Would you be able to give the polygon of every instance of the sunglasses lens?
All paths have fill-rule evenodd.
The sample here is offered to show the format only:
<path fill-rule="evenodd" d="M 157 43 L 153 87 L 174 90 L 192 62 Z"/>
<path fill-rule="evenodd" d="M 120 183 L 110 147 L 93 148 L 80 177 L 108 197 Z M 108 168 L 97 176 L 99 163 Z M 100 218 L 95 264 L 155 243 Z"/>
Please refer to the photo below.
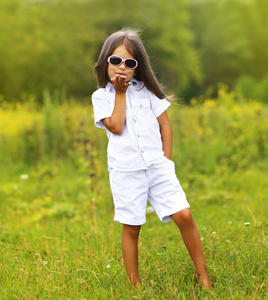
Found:
<path fill-rule="evenodd" d="M 122 59 L 119 57 L 115 56 L 111 56 L 109 62 L 113 65 L 120 65 L 122 63 Z"/>
<path fill-rule="evenodd" d="M 126 59 L 125 63 L 126 67 L 133 69 L 137 66 L 137 64 L 135 60 L 133 59 Z"/>

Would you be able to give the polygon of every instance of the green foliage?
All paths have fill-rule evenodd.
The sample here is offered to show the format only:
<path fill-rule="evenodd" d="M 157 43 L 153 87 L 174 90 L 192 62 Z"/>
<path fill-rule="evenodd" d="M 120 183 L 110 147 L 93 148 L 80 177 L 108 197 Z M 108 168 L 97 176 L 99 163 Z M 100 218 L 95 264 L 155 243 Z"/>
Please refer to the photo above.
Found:
<path fill-rule="evenodd" d="M 40 108 L 27 104 L 11 104 L 2 99 L 0 107 L 0 266 L 0 281 L 1 299 L 203 299 L 267 299 L 267 247 L 267 198 L 268 194 L 267 171 L 268 139 L 267 135 L 268 109 L 267 105 L 244 100 L 238 92 L 228 92 L 226 85 L 220 85 L 217 99 L 205 99 L 201 105 L 193 99 L 190 106 L 173 105 L 169 110 L 174 140 L 173 154 L 178 176 L 185 191 L 200 232 L 208 268 L 214 287 L 212 292 L 203 291 L 194 281 L 194 268 L 181 239 L 177 228 L 171 223 L 161 224 L 155 213 L 147 212 L 147 222 L 142 228 L 139 244 L 140 272 L 143 284 L 136 289 L 130 287 L 124 268 L 120 245 L 121 235 L 121 225 L 113 221 L 113 208 L 106 167 L 106 133 L 94 127 L 91 106 L 71 101 L 57 104 L 57 95 L 44 94 L 44 106 Z M 32 132 L 27 134 L 21 134 L 27 130 Z"/>
<path fill-rule="evenodd" d="M 238 88 L 240 88 L 243 94 L 248 96 L 248 98 L 253 99 L 258 99 L 259 101 L 266 102 L 267 104 L 268 94 L 268 76 L 267 74 L 264 78 L 260 79 L 255 79 L 252 77 L 246 76 L 242 76 L 238 79 L 237 84 Z"/>
<path fill-rule="evenodd" d="M 195 47 L 199 52 L 201 63 L 201 67 L 204 80 L 202 83 L 194 86 L 199 92 L 194 94 L 204 94 L 209 86 L 214 86 L 214 95 L 216 94 L 218 82 L 223 82 L 234 88 L 240 77 L 249 77 L 253 81 L 263 81 L 267 77 L 268 63 L 268 55 L 266 50 L 268 46 L 267 23 L 268 2 L 264 0 L 243 1 L 241 0 L 214 0 L 196 1 L 192 0 L 190 7 L 191 22 L 190 26 L 195 35 Z M 255 99 L 261 100 L 268 101 L 268 100 L 261 87 L 255 94 Z M 188 96 L 193 96 L 193 92 L 194 87 L 189 87 Z M 245 86 L 244 93 L 249 89 Z M 246 94 L 247 97 L 252 94 Z"/>
<path fill-rule="evenodd" d="M 124 27 L 128 26 L 141 29 L 143 38 L 150 54 L 154 65 L 160 79 L 164 81 L 169 89 L 180 88 L 186 86 L 190 79 L 197 81 L 200 77 L 197 56 L 192 46 L 192 35 L 186 27 L 188 16 L 185 5 L 185 0 L 175 1 L 168 0 L 164 3 L 160 1 L 120 1 L 95 0 L 91 1 L 65 1 L 61 0 L 49 1 L 3 0 L 0 4 L 0 16 L 3 24 L 0 28 L 0 44 L 1 70 L 0 91 L 8 99 L 19 98 L 22 92 L 31 93 L 37 96 L 37 100 L 41 102 L 43 90 L 64 90 L 70 95 L 85 97 L 96 89 L 96 81 L 93 75 L 94 65 L 102 45 L 109 34 Z M 175 67 L 174 61 L 179 64 L 180 68 Z M 177 12 L 171 17 L 173 11 Z M 10 9 L 15 12 L 10 14 Z"/>
<path fill-rule="evenodd" d="M 43 91 L 47 89 L 51 92 L 60 91 L 77 98 L 84 98 L 96 90 L 96 81 L 93 74 L 94 66 L 103 43 L 109 34 L 124 27 L 132 27 L 141 31 L 141 37 L 150 56 L 153 67 L 159 79 L 168 90 L 189 101 L 201 94 L 216 96 L 218 82 L 224 82 L 233 90 L 238 83 L 247 97 L 251 97 L 253 93 L 248 93 L 249 87 L 244 85 L 244 78 L 249 78 L 254 85 L 254 99 L 268 102 L 265 91 L 268 65 L 268 55 L 266 50 L 268 46 L 267 25 L 268 2 L 264 0 L 245 1 L 241 0 L 206 0 L 198 1 L 177 0 L 140 0 L 136 1 L 126 0 L 86 0 L 82 1 L 66 0 L 35 1 L 27 0 L 1 0 L 0 5 L 0 70 L 0 91 L 9 101 L 22 100 L 22 93 L 35 95 L 35 101 L 42 103 Z"/>
<path fill-rule="evenodd" d="M 7 21 L 3 23 L 12 24 L 12 26 L 2 28 L 0 35 L 0 44 L 6 47 L 1 47 L 0 54 L 2 66 L 5 72 L 1 81 L 0 91 L 9 99 L 12 97 L 18 98 L 21 92 L 33 93 L 38 96 L 39 102 L 42 98 L 42 92 L 46 88 L 52 91 L 57 90 L 66 90 L 71 94 L 81 95 L 85 96 L 93 89 L 93 78 L 91 78 L 91 90 L 88 87 L 90 86 L 89 81 L 94 63 L 94 47 L 96 35 L 98 34 L 95 30 L 91 20 L 88 16 L 91 6 L 85 7 L 86 3 L 79 3 L 75 5 L 70 1 L 61 2 L 57 1 L 30 2 L 30 1 L 15 0 L 11 2 L 15 8 L 15 12 L 10 15 L 8 10 L 11 4 L 4 2 L 0 5 L 6 5 L 7 9 L 2 12 L 2 19 Z"/>
<path fill-rule="evenodd" d="M 202 105 L 200 110 L 195 110 L 190 107 L 182 110 L 178 109 L 176 114 L 177 118 L 174 124 L 177 135 L 175 142 L 177 142 L 182 165 L 186 163 L 189 167 L 189 172 L 193 171 L 205 174 L 217 173 L 218 174 L 225 173 L 227 169 L 231 171 L 248 168 L 252 163 L 266 159 L 268 152 L 268 141 L 267 120 L 268 112 L 266 106 L 262 107 L 258 102 L 254 101 L 246 102 L 238 92 L 228 92 L 226 85 L 220 84 L 218 92 L 218 97 L 215 99 L 206 99 Z M 191 149 L 196 147 L 197 140 L 199 144 L 199 149 L 195 149 L 195 156 Z M 192 100 L 193 105 L 200 106 Z M 256 120 L 253 126 L 252 120 Z M 183 125 L 183 130 L 179 128 Z M 204 147 L 200 148 L 201 143 Z"/>

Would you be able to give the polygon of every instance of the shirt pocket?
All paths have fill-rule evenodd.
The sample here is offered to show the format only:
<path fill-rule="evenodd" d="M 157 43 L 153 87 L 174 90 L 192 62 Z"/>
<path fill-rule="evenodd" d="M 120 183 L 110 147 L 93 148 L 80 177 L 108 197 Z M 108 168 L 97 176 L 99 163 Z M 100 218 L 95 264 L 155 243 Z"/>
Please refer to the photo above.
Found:
<path fill-rule="evenodd" d="M 154 115 L 151 109 L 151 106 L 150 99 L 146 97 L 143 98 L 133 99 L 131 103 L 133 112 L 137 117 L 144 119 L 149 119 L 153 117 L 154 117 Z"/>

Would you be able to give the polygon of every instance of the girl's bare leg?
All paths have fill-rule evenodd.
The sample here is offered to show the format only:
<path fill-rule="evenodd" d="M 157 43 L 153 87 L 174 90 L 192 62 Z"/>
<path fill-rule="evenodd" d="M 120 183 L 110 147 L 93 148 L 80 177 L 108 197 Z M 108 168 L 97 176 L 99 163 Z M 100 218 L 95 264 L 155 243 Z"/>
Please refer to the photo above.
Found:
<path fill-rule="evenodd" d="M 207 271 L 205 264 L 205 259 L 202 245 L 199 233 L 191 213 L 189 209 L 185 209 L 181 211 L 176 213 L 171 216 L 174 221 L 179 228 L 181 232 L 185 245 L 192 259 L 196 269 L 197 276 L 201 281 L 201 285 L 206 288 L 211 289 L 211 283 Z"/>
<path fill-rule="evenodd" d="M 125 266 L 127 274 L 131 282 L 134 286 L 139 282 L 141 282 L 139 277 L 138 268 L 138 240 L 141 226 L 134 226 L 123 224 L 122 241 L 122 252 Z"/>

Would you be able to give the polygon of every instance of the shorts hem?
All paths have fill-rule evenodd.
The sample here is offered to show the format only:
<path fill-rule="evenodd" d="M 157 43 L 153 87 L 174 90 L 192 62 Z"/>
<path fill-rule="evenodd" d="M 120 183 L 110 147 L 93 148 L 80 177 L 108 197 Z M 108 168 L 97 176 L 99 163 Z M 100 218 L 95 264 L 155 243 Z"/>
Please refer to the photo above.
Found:
<path fill-rule="evenodd" d="M 137 226 L 142 225 L 146 223 L 146 219 L 134 220 L 125 219 L 121 218 L 116 218 L 115 216 L 114 220 L 115 222 L 119 222 L 119 223 L 128 225 Z"/>
<path fill-rule="evenodd" d="M 160 219 L 161 222 L 164 223 L 168 222 L 172 220 L 171 215 L 172 215 L 185 209 L 190 208 L 190 205 L 187 205 L 187 206 L 175 209 L 176 210 L 172 210 L 172 211 L 165 214 Z"/>

